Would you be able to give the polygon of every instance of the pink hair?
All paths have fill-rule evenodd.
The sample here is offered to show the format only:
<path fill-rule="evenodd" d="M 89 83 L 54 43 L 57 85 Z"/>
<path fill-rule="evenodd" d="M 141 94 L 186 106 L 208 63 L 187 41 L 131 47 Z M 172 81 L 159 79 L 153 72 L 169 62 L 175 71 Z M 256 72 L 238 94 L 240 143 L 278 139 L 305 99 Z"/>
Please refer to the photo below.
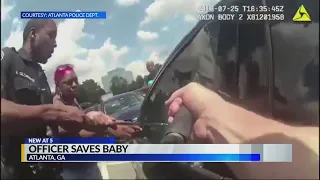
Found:
<path fill-rule="evenodd" d="M 64 78 L 67 73 L 71 71 L 74 72 L 74 69 L 72 65 L 66 64 L 64 65 L 62 65 L 58 66 L 54 74 L 54 79 L 56 86 L 60 86 L 58 85 L 60 84 L 62 79 Z"/>

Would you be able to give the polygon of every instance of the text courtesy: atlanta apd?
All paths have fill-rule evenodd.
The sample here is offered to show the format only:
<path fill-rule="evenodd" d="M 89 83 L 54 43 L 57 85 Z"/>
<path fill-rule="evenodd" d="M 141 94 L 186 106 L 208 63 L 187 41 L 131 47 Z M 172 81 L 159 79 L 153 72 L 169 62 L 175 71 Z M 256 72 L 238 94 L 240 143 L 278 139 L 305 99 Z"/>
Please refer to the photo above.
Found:
<path fill-rule="evenodd" d="M 21 18 L 99 18 L 99 13 L 97 12 L 21 12 Z"/>

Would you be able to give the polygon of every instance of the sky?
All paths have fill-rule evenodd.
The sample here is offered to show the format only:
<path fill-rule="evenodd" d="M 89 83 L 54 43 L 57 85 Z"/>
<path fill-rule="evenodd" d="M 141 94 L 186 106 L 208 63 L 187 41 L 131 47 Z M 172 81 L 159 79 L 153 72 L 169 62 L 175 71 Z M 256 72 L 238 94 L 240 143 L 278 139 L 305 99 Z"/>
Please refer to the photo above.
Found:
<path fill-rule="evenodd" d="M 163 63 L 174 48 L 187 33 L 193 28 L 197 21 L 198 15 L 198 8 L 205 5 L 213 5 L 219 0 L 106 0 L 27 0 L 1 0 L 1 47 L 14 47 L 18 50 L 22 45 L 22 33 L 25 23 L 29 20 L 20 19 L 20 11 L 103 11 L 107 13 L 107 19 L 55 19 L 58 25 L 57 46 L 52 56 L 47 63 L 43 67 L 47 75 L 51 88 L 53 88 L 53 73 L 56 67 L 60 64 L 70 63 L 74 65 L 80 81 L 88 79 L 93 79 L 101 85 L 101 77 L 114 68 L 121 67 L 133 72 L 134 76 L 147 74 L 145 66 L 146 61 L 151 60 L 157 63 Z"/>

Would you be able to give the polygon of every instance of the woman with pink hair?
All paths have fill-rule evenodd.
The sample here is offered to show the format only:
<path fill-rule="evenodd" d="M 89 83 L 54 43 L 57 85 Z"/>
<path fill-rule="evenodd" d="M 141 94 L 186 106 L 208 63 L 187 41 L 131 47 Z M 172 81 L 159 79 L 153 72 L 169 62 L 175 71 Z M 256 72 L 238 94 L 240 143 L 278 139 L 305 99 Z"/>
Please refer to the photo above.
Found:
<path fill-rule="evenodd" d="M 79 85 L 78 78 L 76 74 L 72 65 L 68 64 L 64 64 L 57 67 L 54 76 L 54 81 L 56 86 L 54 99 L 53 100 L 54 104 L 65 105 L 71 105 L 76 107 L 81 108 L 77 100 L 77 89 Z M 96 163 L 64 163 L 62 169 L 63 170 L 62 175 L 64 179 L 102 179 L 101 173 L 99 168 Z M 62 127 L 59 127 L 52 131 L 53 136 L 62 137 L 104 137 L 104 132 L 106 128 L 101 128 L 90 131 L 84 130 L 85 129 L 80 130 L 76 128 L 74 131 L 66 130 Z M 140 130 L 140 127 L 134 126 L 129 126 L 125 127 L 117 126 L 117 129 L 111 132 L 116 132 L 121 137 L 122 134 L 130 135 Z M 99 121 L 101 118 L 105 120 L 114 121 L 114 119 L 107 115 L 102 112 L 96 111 L 91 111 L 86 114 L 93 121 Z"/>

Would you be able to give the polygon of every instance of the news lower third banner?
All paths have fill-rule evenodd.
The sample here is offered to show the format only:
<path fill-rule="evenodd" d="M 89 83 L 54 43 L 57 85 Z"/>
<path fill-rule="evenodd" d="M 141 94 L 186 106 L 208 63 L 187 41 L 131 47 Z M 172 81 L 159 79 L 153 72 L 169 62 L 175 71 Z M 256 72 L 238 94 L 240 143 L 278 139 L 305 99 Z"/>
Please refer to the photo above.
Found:
<path fill-rule="evenodd" d="M 23 19 L 66 19 L 106 19 L 107 17 L 107 13 L 105 12 L 100 11 L 98 12 L 83 12 L 79 11 L 61 12 L 51 12 L 43 11 L 39 12 L 31 11 L 24 11 L 20 13 L 20 18 Z"/>
<path fill-rule="evenodd" d="M 107 161 L 112 162 L 116 161 L 131 162 L 292 162 L 292 144 L 114 144 L 114 138 L 28 138 L 21 146 L 21 162 L 92 162 Z"/>

